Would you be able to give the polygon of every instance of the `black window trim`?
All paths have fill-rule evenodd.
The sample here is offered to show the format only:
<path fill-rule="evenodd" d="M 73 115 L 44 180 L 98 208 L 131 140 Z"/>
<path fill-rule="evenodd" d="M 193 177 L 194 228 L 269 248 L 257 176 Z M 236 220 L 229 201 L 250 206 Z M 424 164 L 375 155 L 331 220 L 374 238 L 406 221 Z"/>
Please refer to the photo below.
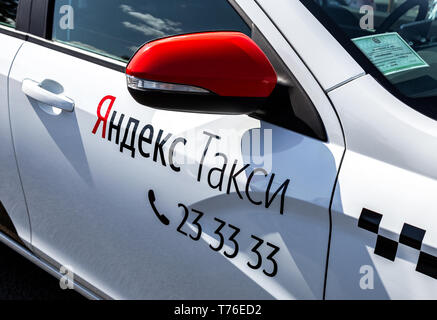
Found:
<path fill-rule="evenodd" d="M 355 60 L 363 69 L 366 73 L 370 75 L 391 94 L 401 101 L 417 111 L 433 119 L 437 120 L 437 97 L 415 98 L 411 98 L 406 96 L 390 82 L 376 66 L 371 63 L 369 59 L 365 56 L 340 27 L 332 20 L 314 0 L 299 0 L 310 12 L 344 48 Z"/>
<path fill-rule="evenodd" d="M 15 28 L 4 25 L 0 25 L 0 34 L 4 34 L 13 37 L 23 40 L 26 40 L 27 38 L 27 33 L 21 31 Z"/>
<path fill-rule="evenodd" d="M 126 63 L 124 63 L 89 52 L 88 51 L 54 42 L 51 39 L 52 17 L 50 20 L 50 14 L 52 14 L 54 9 L 54 0 L 20 0 L 18 4 L 16 23 L 16 28 L 4 25 L 0 25 L 0 33 L 39 45 L 49 48 L 92 63 L 123 73 L 125 73 Z M 32 21 L 44 22 L 40 23 L 32 24 Z"/>
<path fill-rule="evenodd" d="M 53 22 L 55 4 L 55 0 L 20 0 L 20 2 L 27 2 L 30 8 L 29 16 L 25 19 L 28 24 L 27 35 L 25 36 L 25 40 L 72 56 L 78 58 L 124 73 L 127 64 L 110 58 L 98 55 L 88 51 L 59 43 L 52 40 Z M 235 0 L 227 0 L 241 16 L 246 23 L 250 26 L 252 23 L 246 15 L 242 14 L 241 8 L 236 4 Z M 36 21 L 40 23 L 32 23 L 32 21 Z M 10 34 L 14 36 L 19 36 L 16 34 Z"/>
<path fill-rule="evenodd" d="M 55 0 L 20 0 L 18 5 L 17 16 L 17 24 L 16 28 L 0 25 L 0 33 L 11 36 L 67 54 L 80 59 L 87 61 L 124 73 L 126 68 L 127 63 L 125 63 L 81 49 L 59 43 L 52 40 L 52 35 Z M 236 3 L 235 0 L 227 0 L 240 15 L 245 22 L 251 27 L 252 23 Z M 36 20 L 36 24 L 31 22 Z"/>
<path fill-rule="evenodd" d="M 16 20 L 15 23 L 15 27 L 4 24 L 0 25 L 0 33 L 10 36 L 18 38 L 22 40 L 26 40 L 27 39 L 26 35 L 28 31 L 28 27 L 29 27 L 28 23 L 30 19 L 31 3 L 32 0 L 20 0 L 18 3 Z"/>
<path fill-rule="evenodd" d="M 51 39 L 52 35 L 54 8 L 55 0 L 28 0 L 33 2 L 30 18 L 29 36 L 28 41 L 63 53 L 119 72 L 125 73 L 126 64 L 103 56 L 98 55 L 88 51 L 70 46 L 64 45 L 62 43 L 56 42 Z M 42 23 L 36 23 L 32 24 L 32 21 L 44 22 Z"/>
<path fill-rule="evenodd" d="M 55 0 L 20 0 L 18 4 L 16 23 L 16 27 L 4 25 L 0 25 L 0 33 L 27 41 L 53 49 L 85 60 L 111 68 L 115 70 L 125 72 L 125 68 L 120 69 L 120 65 L 127 65 L 118 61 L 121 64 L 113 63 L 114 59 L 95 54 L 95 58 L 92 52 L 69 46 L 66 46 L 52 40 L 53 22 L 55 4 Z M 244 13 L 238 5 L 235 0 L 226 0 L 231 4 L 241 17 L 245 21 L 247 25 L 251 26 L 252 22 Z M 41 23 L 32 23 L 32 21 L 37 21 Z"/>
<path fill-rule="evenodd" d="M 51 40 L 46 39 L 29 34 L 27 40 L 31 43 L 43 46 L 50 49 L 90 62 L 122 73 L 125 73 L 127 63 L 125 63 L 81 49 L 70 46 L 60 43 L 55 42 Z"/>

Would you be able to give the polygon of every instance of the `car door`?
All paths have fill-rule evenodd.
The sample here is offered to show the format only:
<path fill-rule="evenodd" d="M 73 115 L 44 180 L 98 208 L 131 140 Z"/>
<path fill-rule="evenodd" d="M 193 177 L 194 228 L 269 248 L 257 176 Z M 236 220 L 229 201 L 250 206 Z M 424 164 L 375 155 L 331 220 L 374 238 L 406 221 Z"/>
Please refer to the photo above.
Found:
<path fill-rule="evenodd" d="M 206 2 L 198 0 L 170 1 L 76 1 L 56 0 L 48 16 L 53 18 L 53 27 L 46 39 L 33 36 L 22 47 L 13 64 L 9 81 L 12 130 L 18 163 L 28 204 L 32 229 L 32 244 L 39 256 L 59 267 L 63 266 L 74 274 L 74 280 L 94 291 L 98 297 L 166 299 L 199 299 L 228 298 L 267 299 L 322 298 L 329 236 L 329 204 L 344 148 L 341 127 L 327 97 L 298 56 L 257 4 L 251 0 Z M 284 71 L 284 85 L 294 98 L 278 104 L 268 119 L 259 116 L 186 113 L 157 110 L 138 104 L 129 94 L 124 73 L 125 63 L 143 42 L 174 34 L 218 30 L 234 30 L 248 34 L 264 45 L 275 68 Z M 318 133 L 309 128 L 313 123 Z"/>

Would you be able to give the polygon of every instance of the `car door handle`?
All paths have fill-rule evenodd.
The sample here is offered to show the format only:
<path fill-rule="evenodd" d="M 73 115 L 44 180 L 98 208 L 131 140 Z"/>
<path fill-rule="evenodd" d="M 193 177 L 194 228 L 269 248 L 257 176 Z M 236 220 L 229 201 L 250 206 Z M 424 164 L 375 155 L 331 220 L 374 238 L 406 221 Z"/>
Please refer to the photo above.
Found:
<path fill-rule="evenodd" d="M 71 113 L 74 109 L 74 101 L 71 99 L 61 94 L 56 94 L 49 91 L 41 87 L 40 84 L 30 79 L 24 79 L 22 83 L 22 89 L 23 93 L 32 98 L 42 103 L 64 110 Z"/>

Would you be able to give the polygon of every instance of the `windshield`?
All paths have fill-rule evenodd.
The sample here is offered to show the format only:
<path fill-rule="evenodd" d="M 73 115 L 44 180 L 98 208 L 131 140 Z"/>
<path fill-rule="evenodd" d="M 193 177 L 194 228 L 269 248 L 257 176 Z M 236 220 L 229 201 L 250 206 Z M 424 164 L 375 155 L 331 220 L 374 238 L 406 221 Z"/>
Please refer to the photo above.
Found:
<path fill-rule="evenodd" d="M 437 96 L 437 24 L 435 20 L 437 12 L 437 0 L 312 0 L 326 13 L 368 59 L 398 91 L 408 98 L 428 98 Z"/>

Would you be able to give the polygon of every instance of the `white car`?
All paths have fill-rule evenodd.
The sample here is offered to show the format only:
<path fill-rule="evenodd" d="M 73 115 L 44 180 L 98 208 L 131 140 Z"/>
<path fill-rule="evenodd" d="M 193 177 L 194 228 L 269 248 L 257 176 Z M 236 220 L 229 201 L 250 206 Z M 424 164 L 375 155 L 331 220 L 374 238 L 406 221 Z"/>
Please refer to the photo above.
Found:
<path fill-rule="evenodd" d="M 0 240 L 58 278 L 65 288 L 73 288 L 92 299 L 437 299 L 437 34 L 429 0 L 392 0 L 358 1 L 273 0 L 0 0 Z"/>

